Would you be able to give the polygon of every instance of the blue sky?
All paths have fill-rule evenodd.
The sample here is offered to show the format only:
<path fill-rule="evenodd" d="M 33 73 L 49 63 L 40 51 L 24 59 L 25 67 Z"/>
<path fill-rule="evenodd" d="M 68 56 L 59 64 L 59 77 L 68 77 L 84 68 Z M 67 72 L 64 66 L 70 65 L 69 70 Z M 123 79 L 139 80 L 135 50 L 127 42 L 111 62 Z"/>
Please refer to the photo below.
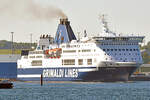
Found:
<path fill-rule="evenodd" d="M 105 14 L 107 15 L 107 19 L 111 30 L 117 32 L 118 34 L 122 33 L 123 34 L 127 34 L 142 35 L 146 36 L 146 41 L 149 41 L 150 33 L 149 35 L 150 29 L 150 11 L 149 13 L 150 5 L 149 7 L 150 1 L 148 0 L 33 0 L 40 5 L 49 6 L 54 6 L 61 9 L 68 17 L 68 18 L 71 22 L 71 25 L 73 29 L 76 36 L 78 31 L 79 33 L 80 31 L 81 35 L 86 28 L 88 35 L 96 35 L 101 33 L 102 32 L 100 20 L 98 19 L 100 14 Z M 50 34 L 54 36 L 59 22 L 59 19 L 54 19 L 50 21 L 44 20 L 29 20 L 18 18 L 13 18 L 13 14 L 8 16 L 3 16 L 1 13 L 0 20 L 0 33 L 1 35 L 0 40 L 4 39 L 9 40 L 11 39 L 10 31 L 16 32 L 14 34 L 14 41 L 26 42 L 30 42 L 30 35 L 32 32 L 33 36 L 33 40 L 34 42 L 39 39 L 39 36 L 46 33 Z M 18 6 L 18 10 L 19 8 L 21 6 Z M 23 3 L 24 0 L 22 0 Z M 25 16 L 27 15 L 22 15 Z"/>

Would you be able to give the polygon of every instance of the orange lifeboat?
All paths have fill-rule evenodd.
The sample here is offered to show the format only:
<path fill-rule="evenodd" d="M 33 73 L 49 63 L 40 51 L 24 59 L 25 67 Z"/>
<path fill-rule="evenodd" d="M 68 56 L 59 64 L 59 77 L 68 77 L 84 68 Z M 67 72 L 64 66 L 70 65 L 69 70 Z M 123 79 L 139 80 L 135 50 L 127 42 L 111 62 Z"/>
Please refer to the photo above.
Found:
<path fill-rule="evenodd" d="M 60 54 L 62 49 L 60 48 L 56 48 L 54 49 L 50 49 L 45 51 L 45 55 L 46 54 L 50 56 L 49 58 L 60 58 Z"/>
<path fill-rule="evenodd" d="M 46 52 L 46 54 L 50 52 L 61 51 L 61 48 L 57 48 L 53 49 L 46 50 L 45 54 Z"/>

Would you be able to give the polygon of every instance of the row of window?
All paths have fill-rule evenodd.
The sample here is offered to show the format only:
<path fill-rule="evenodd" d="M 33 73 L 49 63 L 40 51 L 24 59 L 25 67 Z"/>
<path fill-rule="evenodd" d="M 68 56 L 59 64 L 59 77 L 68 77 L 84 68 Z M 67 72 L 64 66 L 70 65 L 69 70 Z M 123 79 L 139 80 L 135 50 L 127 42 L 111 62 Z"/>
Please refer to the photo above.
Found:
<path fill-rule="evenodd" d="M 41 56 L 29 56 L 29 58 L 44 58 Z M 24 56 L 25 59 L 28 59 L 28 56 Z"/>
<path fill-rule="evenodd" d="M 66 60 L 62 60 L 62 65 L 75 65 L 75 59 L 64 59 Z M 78 59 L 78 65 L 83 65 L 83 59 Z M 87 65 L 92 65 L 92 59 L 87 59 Z"/>
<path fill-rule="evenodd" d="M 116 54 L 118 53 L 111 54 L 107 53 L 109 54 L 104 53 L 106 54 L 104 55 L 131 55 L 131 53 L 125 54 L 127 53 L 122 53 Z M 132 55 L 141 55 L 138 53 L 133 54 L 132 52 Z"/>
<path fill-rule="evenodd" d="M 62 65 L 75 65 L 75 59 L 67 59 L 62 61 Z"/>
<path fill-rule="evenodd" d="M 43 51 L 30 51 L 29 54 L 43 54 Z"/>
<path fill-rule="evenodd" d="M 76 53 L 76 50 L 63 50 L 63 53 Z M 91 50 L 89 49 L 82 49 L 84 50 L 79 50 L 79 52 L 91 52 Z"/>
<path fill-rule="evenodd" d="M 62 44 L 62 48 L 68 47 L 67 48 L 79 47 L 88 46 L 92 46 L 92 44 L 87 44 L 85 45 L 65 45 L 67 46 L 63 45 Z"/>
<path fill-rule="evenodd" d="M 139 51 L 139 49 L 103 49 L 103 51 Z"/>
<path fill-rule="evenodd" d="M 42 66 L 42 61 L 40 60 L 36 60 L 31 62 L 32 66 Z"/>
<path fill-rule="evenodd" d="M 92 59 L 87 59 L 87 65 L 92 65 Z M 79 59 L 78 62 L 79 65 L 83 65 L 83 59 Z"/>
<path fill-rule="evenodd" d="M 138 43 L 101 43 L 101 45 L 138 45 Z"/>
<path fill-rule="evenodd" d="M 76 50 L 63 50 L 63 53 L 76 53 Z"/>
<path fill-rule="evenodd" d="M 142 41 L 143 38 L 139 37 L 93 37 L 93 39 L 98 40 L 106 40 L 119 41 L 130 41 L 128 40 L 136 41 L 137 40 Z"/>
<path fill-rule="evenodd" d="M 70 48 L 75 47 L 80 47 L 80 45 L 66 45 L 66 47 Z M 65 47 L 64 45 L 63 47 Z"/>
<path fill-rule="evenodd" d="M 83 50 L 79 50 L 79 52 L 91 52 L 91 50 L 89 49 L 85 49 Z"/>
<path fill-rule="evenodd" d="M 116 58 L 115 60 L 122 60 L 127 61 L 129 59 L 125 58 Z M 131 58 L 132 62 L 134 60 L 142 60 L 139 58 Z M 113 60 L 112 58 L 109 60 Z M 108 60 L 108 58 L 105 59 Z"/>

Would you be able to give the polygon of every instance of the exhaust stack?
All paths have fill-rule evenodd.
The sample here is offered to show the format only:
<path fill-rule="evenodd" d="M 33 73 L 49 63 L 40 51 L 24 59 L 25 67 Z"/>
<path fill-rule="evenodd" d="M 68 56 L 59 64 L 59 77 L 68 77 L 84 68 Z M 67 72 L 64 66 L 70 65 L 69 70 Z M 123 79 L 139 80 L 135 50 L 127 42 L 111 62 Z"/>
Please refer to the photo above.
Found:
<path fill-rule="evenodd" d="M 59 23 L 58 27 L 55 38 L 54 42 L 57 44 L 66 43 L 68 43 L 73 40 L 76 40 L 76 36 L 75 36 L 73 31 L 70 25 L 70 21 L 68 21 L 68 18 L 62 18 L 64 19 L 60 19 L 60 25 Z"/>

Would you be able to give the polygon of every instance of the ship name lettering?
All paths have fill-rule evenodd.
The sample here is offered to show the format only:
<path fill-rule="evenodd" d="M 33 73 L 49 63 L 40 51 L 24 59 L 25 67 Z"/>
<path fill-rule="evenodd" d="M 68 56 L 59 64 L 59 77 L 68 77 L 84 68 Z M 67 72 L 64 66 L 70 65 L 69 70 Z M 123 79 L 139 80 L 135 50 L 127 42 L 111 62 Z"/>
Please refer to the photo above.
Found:
<path fill-rule="evenodd" d="M 76 69 L 44 69 L 43 72 L 43 77 L 61 77 L 59 78 L 64 77 L 78 77 L 78 70 Z"/>
<path fill-rule="evenodd" d="M 67 69 L 69 70 L 65 70 L 65 77 L 78 77 L 78 70 L 76 69 Z"/>
<path fill-rule="evenodd" d="M 43 70 L 43 77 L 63 77 L 64 75 L 64 69 L 47 69 Z"/>

